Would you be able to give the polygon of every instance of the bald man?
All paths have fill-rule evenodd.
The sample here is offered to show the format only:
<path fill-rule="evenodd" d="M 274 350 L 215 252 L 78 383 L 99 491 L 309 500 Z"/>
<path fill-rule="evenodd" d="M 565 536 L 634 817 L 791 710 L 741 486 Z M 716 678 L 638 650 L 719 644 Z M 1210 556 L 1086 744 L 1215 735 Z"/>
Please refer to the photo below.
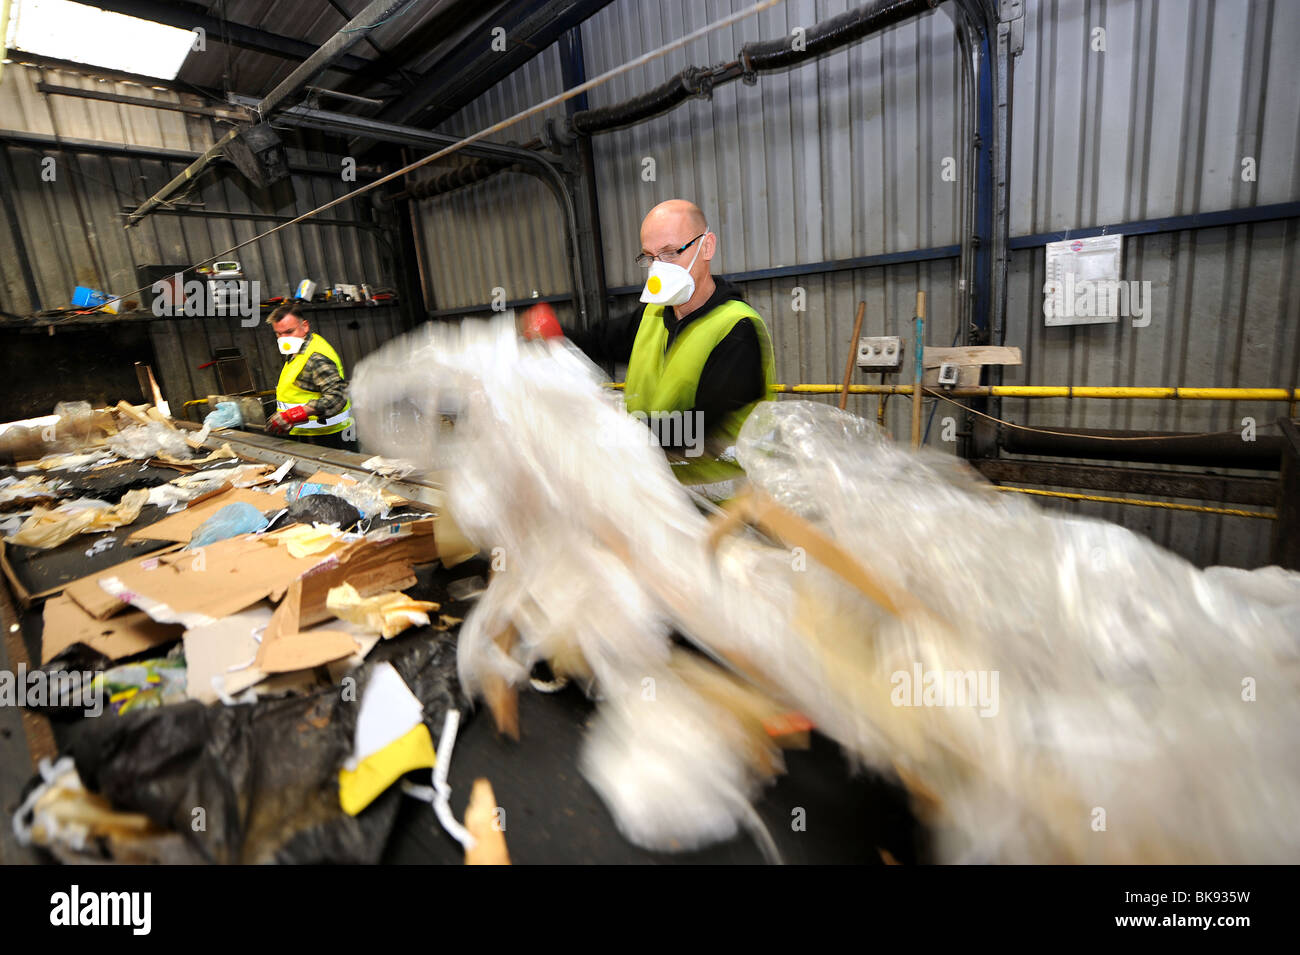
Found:
<path fill-rule="evenodd" d="M 647 273 L 641 300 L 645 308 L 586 330 L 563 329 L 563 333 L 593 360 L 627 364 L 625 399 L 627 410 L 645 421 L 667 453 L 678 479 L 717 501 L 730 497 L 742 472 L 734 458 L 734 445 L 741 426 L 758 402 L 770 398 L 769 387 L 775 379 L 771 340 L 762 318 L 743 299 L 738 287 L 710 273 L 718 242 L 700 209 L 692 202 L 676 198 L 653 207 L 642 222 L 637 262 Z M 547 328 L 525 319 L 525 334 L 547 334 Z"/>

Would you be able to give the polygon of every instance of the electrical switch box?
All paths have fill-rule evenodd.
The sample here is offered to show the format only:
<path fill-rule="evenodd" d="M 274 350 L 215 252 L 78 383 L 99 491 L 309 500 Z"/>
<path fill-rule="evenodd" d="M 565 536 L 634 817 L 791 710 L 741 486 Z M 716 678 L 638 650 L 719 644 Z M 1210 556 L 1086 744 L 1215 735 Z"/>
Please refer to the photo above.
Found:
<path fill-rule="evenodd" d="M 858 367 L 875 371 L 888 371 L 900 369 L 903 357 L 903 344 L 901 338 L 896 336 L 882 336 L 880 337 L 863 337 L 859 339 L 858 346 L 857 363 Z"/>

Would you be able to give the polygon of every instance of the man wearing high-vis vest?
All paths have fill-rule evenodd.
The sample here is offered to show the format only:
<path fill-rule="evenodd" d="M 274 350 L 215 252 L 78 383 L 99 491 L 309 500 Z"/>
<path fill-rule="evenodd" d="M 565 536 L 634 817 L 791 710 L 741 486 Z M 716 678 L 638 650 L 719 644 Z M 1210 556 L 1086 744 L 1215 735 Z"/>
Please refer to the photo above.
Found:
<path fill-rule="evenodd" d="M 745 420 L 759 402 L 768 399 L 775 378 L 772 342 L 761 316 L 742 299 L 739 288 L 710 273 L 718 242 L 699 207 L 686 200 L 674 199 L 655 206 L 642 222 L 637 264 L 646 270 L 641 309 L 588 330 L 560 329 L 549 306 L 535 306 L 523 317 L 522 330 L 527 337 L 548 337 L 564 334 L 592 359 L 627 365 L 624 395 L 627 410 L 648 423 L 680 481 L 716 501 L 731 497 L 743 472 L 735 460 L 735 440 Z"/>
<path fill-rule="evenodd" d="M 276 388 L 277 412 L 266 423 L 267 433 L 291 436 L 315 445 L 348 450 L 355 450 L 354 426 L 342 362 L 334 348 L 320 335 L 312 332 L 308 320 L 299 312 L 296 303 L 278 307 L 267 320 L 276 334 L 278 349 L 285 359 Z"/>

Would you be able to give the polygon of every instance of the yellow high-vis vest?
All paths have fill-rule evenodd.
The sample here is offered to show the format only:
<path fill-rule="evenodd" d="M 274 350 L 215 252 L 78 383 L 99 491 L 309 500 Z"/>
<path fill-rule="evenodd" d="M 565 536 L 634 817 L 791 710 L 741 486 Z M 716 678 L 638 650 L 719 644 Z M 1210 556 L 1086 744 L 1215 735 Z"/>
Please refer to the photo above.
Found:
<path fill-rule="evenodd" d="M 723 445 L 719 451 L 670 462 L 680 482 L 692 486 L 718 501 L 732 496 L 734 481 L 744 473 L 733 457 L 735 441 L 745 420 L 761 400 L 771 400 L 770 388 L 775 380 L 774 354 L 768 332 L 762 318 L 744 302 L 729 300 L 688 323 L 666 349 L 668 331 L 663 322 L 664 306 L 647 305 L 638 329 L 627 370 L 624 392 L 625 406 L 630 413 L 643 413 L 649 416 L 687 412 L 694 407 L 699 378 L 712 351 L 743 318 L 752 321 L 759 341 L 764 383 L 764 396 L 728 414 L 721 422 L 716 422 L 710 437 L 713 443 Z"/>
<path fill-rule="evenodd" d="M 322 354 L 334 363 L 341 377 L 345 379 L 343 365 L 337 353 L 329 343 L 318 334 L 313 332 L 305 346 L 282 367 L 276 390 L 277 410 L 283 411 L 291 407 L 307 404 L 321 397 L 320 392 L 311 392 L 298 387 L 295 382 L 304 369 L 310 356 L 316 353 Z M 350 398 L 343 410 L 336 415 L 322 421 L 312 418 L 291 429 L 292 435 L 327 435 L 343 431 L 353 425 Z"/>

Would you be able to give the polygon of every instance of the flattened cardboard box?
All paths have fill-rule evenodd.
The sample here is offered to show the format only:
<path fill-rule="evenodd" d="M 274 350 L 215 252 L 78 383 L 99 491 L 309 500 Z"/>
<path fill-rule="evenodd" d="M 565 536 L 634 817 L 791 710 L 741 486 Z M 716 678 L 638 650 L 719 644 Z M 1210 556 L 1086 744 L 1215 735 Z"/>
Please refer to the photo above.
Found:
<path fill-rule="evenodd" d="M 393 536 L 388 539 L 358 541 L 342 551 L 326 557 L 292 583 L 263 636 L 258 661 L 264 668 L 270 647 L 282 639 L 295 636 L 304 629 L 334 616 L 325 606 L 329 590 L 345 582 L 349 583 L 365 596 L 388 590 L 404 590 L 417 582 L 411 565 L 433 561 L 437 555 L 431 518 L 392 526 L 387 529 Z"/>
<path fill-rule="evenodd" d="M 106 592 L 99 586 L 98 579 L 108 576 L 120 576 L 129 570 L 146 570 L 159 566 L 159 558 L 180 549 L 179 543 L 171 547 L 142 556 L 133 558 L 108 568 L 102 569 L 68 584 L 63 589 L 64 594 L 72 599 L 91 616 L 99 620 L 104 620 L 125 609 L 129 606 Z"/>
<path fill-rule="evenodd" d="M 293 580 L 320 561 L 320 556 L 296 558 L 284 547 L 265 537 L 250 534 L 234 537 L 199 549 L 179 551 L 160 558 L 152 570 L 129 565 L 117 574 L 100 574 L 100 587 L 117 591 L 120 598 L 144 609 L 155 619 L 182 622 L 190 626 L 200 625 L 202 619 L 214 620 L 238 612 L 266 597 L 278 601 Z"/>
<path fill-rule="evenodd" d="M 140 539 L 164 540 L 188 543 L 199 526 L 223 507 L 233 503 L 244 502 L 251 504 L 264 514 L 282 509 L 285 505 L 284 493 L 266 493 L 246 488 L 230 488 L 219 493 L 196 500 L 186 509 L 138 530 L 131 535 L 131 540 Z"/>
<path fill-rule="evenodd" d="M 49 599 L 43 607 L 43 629 L 41 649 L 41 664 L 47 663 L 65 649 L 77 643 L 82 643 L 113 661 L 179 639 L 184 631 L 180 626 L 155 622 L 142 611 L 131 608 L 109 620 L 97 620 L 65 594 Z"/>

